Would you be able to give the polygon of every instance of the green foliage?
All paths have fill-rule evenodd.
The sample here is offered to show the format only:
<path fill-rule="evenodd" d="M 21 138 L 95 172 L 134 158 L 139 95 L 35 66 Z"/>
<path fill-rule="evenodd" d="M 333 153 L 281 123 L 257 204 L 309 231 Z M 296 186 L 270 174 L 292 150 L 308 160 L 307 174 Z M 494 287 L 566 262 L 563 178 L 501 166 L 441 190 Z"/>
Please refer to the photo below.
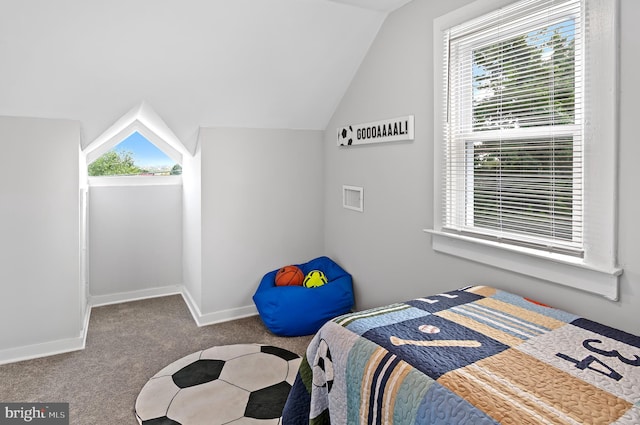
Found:
<path fill-rule="evenodd" d="M 538 31 L 509 39 L 474 51 L 473 104 L 473 131 L 479 132 L 504 129 L 574 124 L 575 120 L 575 44 L 570 30 L 563 37 L 558 28 L 545 28 Z M 571 240 L 572 236 L 574 147 L 572 137 L 546 139 L 485 140 L 472 144 L 474 167 L 474 226 L 517 231 L 525 221 L 529 231 L 539 235 Z"/>
<path fill-rule="evenodd" d="M 170 171 L 170 175 L 181 175 L 182 173 L 182 168 L 180 164 L 175 164 Z"/>
<path fill-rule="evenodd" d="M 548 125 L 571 124 L 575 121 L 574 99 L 575 64 L 574 60 L 575 48 L 574 40 L 556 30 L 546 28 L 536 32 L 512 38 L 474 51 L 474 88 L 477 93 L 483 93 L 483 96 L 474 96 L 473 107 L 473 125 L 475 131 L 530 127 Z"/>
<path fill-rule="evenodd" d="M 132 152 L 124 151 L 110 150 L 88 166 L 88 172 L 89 176 L 93 176 L 136 175 L 144 171 L 134 164 L 134 158 Z"/>

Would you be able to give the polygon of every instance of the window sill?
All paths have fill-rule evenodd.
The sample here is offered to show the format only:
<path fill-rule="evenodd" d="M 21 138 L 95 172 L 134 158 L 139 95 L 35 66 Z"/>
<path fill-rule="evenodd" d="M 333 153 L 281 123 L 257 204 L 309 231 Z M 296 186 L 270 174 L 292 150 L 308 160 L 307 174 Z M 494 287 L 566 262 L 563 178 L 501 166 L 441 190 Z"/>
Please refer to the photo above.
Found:
<path fill-rule="evenodd" d="M 623 270 L 619 268 L 608 268 L 586 263 L 583 259 L 558 254 L 541 252 L 530 248 L 519 247 L 447 233 L 430 229 L 423 230 L 432 235 L 432 247 L 436 251 L 460 257 L 484 264 L 515 272 L 604 296 L 609 299 L 617 301 L 619 296 L 618 287 L 618 279 Z"/>
<path fill-rule="evenodd" d="M 178 185 L 182 185 L 182 175 L 170 175 L 168 176 L 112 176 L 90 177 L 88 179 L 88 185 L 91 187 L 103 187 L 126 186 L 157 186 Z"/>

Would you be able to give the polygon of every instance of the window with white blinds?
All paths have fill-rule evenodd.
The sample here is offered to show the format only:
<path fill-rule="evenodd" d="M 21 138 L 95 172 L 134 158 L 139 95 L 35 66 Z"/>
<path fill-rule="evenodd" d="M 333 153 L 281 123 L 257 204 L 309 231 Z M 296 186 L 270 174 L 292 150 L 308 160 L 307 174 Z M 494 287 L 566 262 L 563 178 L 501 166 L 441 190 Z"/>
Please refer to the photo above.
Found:
<path fill-rule="evenodd" d="M 619 294 L 618 279 L 622 271 L 617 262 L 617 177 L 619 25 L 620 0 L 478 0 L 433 20 L 434 80 L 434 168 L 433 228 L 424 230 L 432 235 L 432 246 L 435 251 L 617 299 Z"/>
<path fill-rule="evenodd" d="M 446 95 L 445 161 L 443 186 L 443 230 L 578 256 L 583 256 L 583 103 L 582 86 L 583 76 L 581 6 L 580 0 L 526 0 L 449 29 L 445 37 Z"/>

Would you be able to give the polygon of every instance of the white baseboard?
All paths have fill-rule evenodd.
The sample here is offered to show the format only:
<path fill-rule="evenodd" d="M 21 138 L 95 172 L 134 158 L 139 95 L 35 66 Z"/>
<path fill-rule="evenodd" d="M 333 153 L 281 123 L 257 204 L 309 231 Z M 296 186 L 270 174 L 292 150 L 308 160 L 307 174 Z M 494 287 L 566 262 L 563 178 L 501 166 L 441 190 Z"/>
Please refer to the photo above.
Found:
<path fill-rule="evenodd" d="M 30 345 L 0 350 L 0 365 L 81 350 L 85 348 L 91 312 L 91 308 L 102 306 L 158 297 L 181 294 L 194 320 L 198 327 L 229 321 L 246 317 L 258 315 L 256 307 L 252 305 L 203 314 L 186 288 L 182 285 L 173 285 L 171 286 L 98 296 L 90 296 L 83 320 L 82 328 L 79 337 L 57 340 Z"/>
<path fill-rule="evenodd" d="M 186 288 L 183 288 L 182 296 L 192 316 L 198 327 L 210 325 L 238 319 L 253 316 L 258 314 L 256 307 L 253 305 L 241 307 L 203 314 L 200 310 L 195 302 Z"/>
<path fill-rule="evenodd" d="M 85 338 L 86 332 L 82 332 L 84 334 L 74 338 L 63 339 L 25 346 L 0 350 L 0 365 L 49 356 L 75 351 L 85 349 Z"/>
<path fill-rule="evenodd" d="M 105 295 L 91 296 L 89 298 L 90 307 L 96 307 L 134 301 L 172 295 L 183 294 L 183 285 L 171 285 L 169 286 L 159 287 L 126 292 Z"/>
<path fill-rule="evenodd" d="M 51 341 L 35 344 L 0 350 L 0 365 L 28 360 L 81 350 L 85 349 L 89 321 L 91 312 L 91 308 L 87 306 L 84 314 L 82 327 L 79 336 L 75 337 Z"/>

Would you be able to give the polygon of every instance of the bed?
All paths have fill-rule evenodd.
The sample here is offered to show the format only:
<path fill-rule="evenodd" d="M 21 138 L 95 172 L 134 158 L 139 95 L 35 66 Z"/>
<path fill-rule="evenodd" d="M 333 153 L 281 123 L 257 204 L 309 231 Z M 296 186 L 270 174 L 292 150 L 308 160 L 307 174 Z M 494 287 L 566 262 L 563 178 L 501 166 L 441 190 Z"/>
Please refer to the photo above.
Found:
<path fill-rule="evenodd" d="M 326 323 L 313 338 L 301 365 L 283 412 L 283 424 L 497 424 L 640 424 L 640 337 L 592 321 L 501 290 L 485 286 L 473 286 L 445 293 L 341 316 Z"/>

